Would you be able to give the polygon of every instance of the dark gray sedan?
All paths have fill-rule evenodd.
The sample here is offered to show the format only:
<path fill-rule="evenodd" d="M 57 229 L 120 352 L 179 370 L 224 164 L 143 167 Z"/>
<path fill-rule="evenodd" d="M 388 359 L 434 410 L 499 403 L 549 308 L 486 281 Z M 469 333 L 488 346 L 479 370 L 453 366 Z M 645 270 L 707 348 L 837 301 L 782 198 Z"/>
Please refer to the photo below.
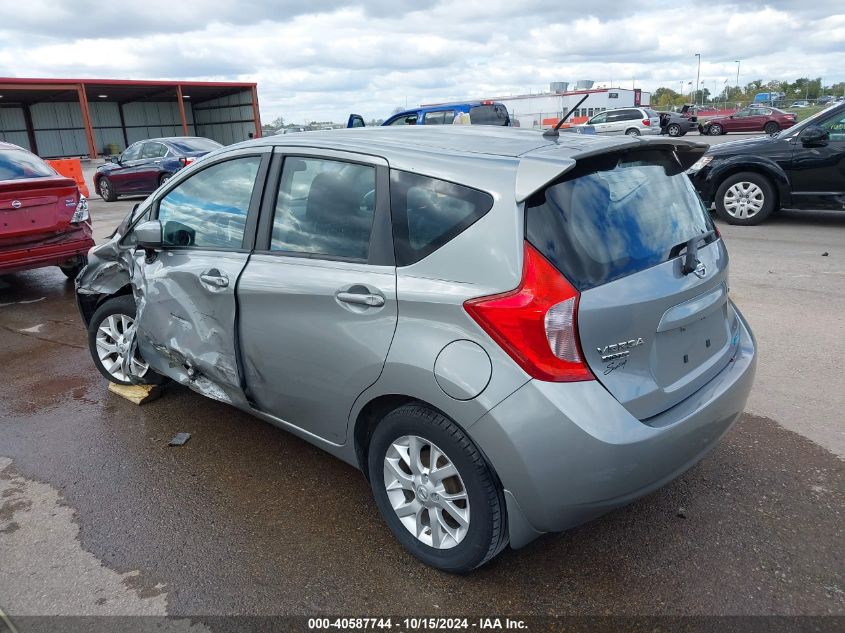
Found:
<path fill-rule="evenodd" d="M 681 112 L 673 112 L 665 111 L 659 112 L 660 118 L 660 122 L 661 134 L 667 134 L 673 137 L 684 136 L 687 132 L 698 130 L 698 125 L 697 116 L 693 115 L 688 115 L 690 109 L 690 105 L 684 105 Z"/>

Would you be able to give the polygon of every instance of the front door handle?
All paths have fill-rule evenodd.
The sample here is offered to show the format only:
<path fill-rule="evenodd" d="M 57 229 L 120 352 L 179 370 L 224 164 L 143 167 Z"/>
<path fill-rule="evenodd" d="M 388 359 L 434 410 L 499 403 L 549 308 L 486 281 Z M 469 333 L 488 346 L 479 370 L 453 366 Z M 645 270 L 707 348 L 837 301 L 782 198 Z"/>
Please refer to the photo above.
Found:
<path fill-rule="evenodd" d="M 385 303 L 385 299 L 381 295 L 366 293 L 338 292 L 336 296 L 338 300 L 346 303 L 371 307 L 382 307 Z"/>
<path fill-rule="evenodd" d="M 229 280 L 227 276 L 215 268 L 214 268 L 204 272 L 200 275 L 200 280 L 206 285 L 215 288 L 226 288 L 229 284 Z"/>

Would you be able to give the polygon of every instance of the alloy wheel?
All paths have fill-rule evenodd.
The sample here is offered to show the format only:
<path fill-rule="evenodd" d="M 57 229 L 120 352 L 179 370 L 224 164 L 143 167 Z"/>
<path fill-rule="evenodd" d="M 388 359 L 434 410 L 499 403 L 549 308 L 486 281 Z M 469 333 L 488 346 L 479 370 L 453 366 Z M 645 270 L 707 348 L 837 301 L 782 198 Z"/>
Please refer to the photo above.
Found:
<path fill-rule="evenodd" d="M 134 325 L 134 319 L 128 315 L 120 314 L 112 314 L 105 318 L 98 327 L 96 338 L 96 346 L 98 358 L 107 372 L 117 380 L 124 382 L 130 382 L 130 377 L 124 370 L 130 349 L 130 340 L 129 333 Z M 140 356 L 136 349 L 129 364 L 130 374 L 138 378 L 144 377 L 150 367 Z"/>
<path fill-rule="evenodd" d="M 725 192 L 723 200 L 725 211 L 733 217 L 743 219 L 748 219 L 758 214 L 763 208 L 765 201 L 765 196 L 763 191 L 759 186 L 754 183 L 746 181 L 740 181 L 728 188 Z"/>
<path fill-rule="evenodd" d="M 449 549 L 458 545 L 467 535 L 470 519 L 469 497 L 463 481 L 455 465 L 444 452 L 433 443 L 417 435 L 405 435 L 394 440 L 389 447 L 384 458 L 384 482 L 390 504 L 403 525 L 422 543 L 436 549 Z"/>
<path fill-rule="evenodd" d="M 110 185 L 108 180 L 102 179 L 99 184 L 100 195 L 103 199 L 107 199 L 111 196 Z"/>

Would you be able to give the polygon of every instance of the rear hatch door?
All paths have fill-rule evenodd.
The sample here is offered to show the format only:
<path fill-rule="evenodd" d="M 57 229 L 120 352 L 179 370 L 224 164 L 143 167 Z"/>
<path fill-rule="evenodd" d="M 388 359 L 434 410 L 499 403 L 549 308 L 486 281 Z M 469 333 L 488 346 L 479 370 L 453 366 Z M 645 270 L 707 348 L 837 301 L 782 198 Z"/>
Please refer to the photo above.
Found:
<path fill-rule="evenodd" d="M 26 238 L 52 234 L 66 230 L 75 211 L 79 198 L 78 188 L 73 180 L 59 176 L 0 181 L 0 239 L 13 239 L 18 241 L 22 238 Z"/>
<path fill-rule="evenodd" d="M 665 411 L 700 389 L 730 361 L 736 349 L 737 319 L 728 299 L 728 257 L 722 241 L 715 233 L 713 223 L 672 152 L 648 149 L 601 156 L 581 162 L 561 181 L 530 199 L 526 206 L 526 236 L 581 292 L 578 311 L 578 330 L 585 360 L 604 387 L 636 417 L 644 420 Z M 683 270 L 688 242 L 694 251 L 691 270 Z M 695 236 L 704 236 L 697 245 Z"/>

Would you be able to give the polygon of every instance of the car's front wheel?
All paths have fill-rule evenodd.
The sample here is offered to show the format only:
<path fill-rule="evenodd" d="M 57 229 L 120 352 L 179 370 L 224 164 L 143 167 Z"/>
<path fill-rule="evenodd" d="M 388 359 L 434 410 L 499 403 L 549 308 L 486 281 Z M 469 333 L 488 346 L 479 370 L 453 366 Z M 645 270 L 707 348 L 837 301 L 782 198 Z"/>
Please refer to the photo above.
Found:
<path fill-rule="evenodd" d="M 157 384 L 162 382 L 162 377 L 151 370 L 136 349 L 132 350 L 132 329 L 135 323 L 136 307 L 134 297 L 130 295 L 123 295 L 105 301 L 95 312 L 88 326 L 88 337 L 89 349 L 95 365 L 102 375 L 110 381 L 119 385 L 140 384 Z"/>
<path fill-rule="evenodd" d="M 451 573 L 464 573 L 484 564 L 507 545 L 506 515 L 503 494 L 497 479 L 481 453 L 464 431 L 448 418 L 420 403 L 409 403 L 389 413 L 376 427 L 369 446 L 368 472 L 376 503 L 383 518 L 402 545 L 424 563 Z"/>
<path fill-rule="evenodd" d="M 714 136 L 720 136 L 723 132 L 723 127 L 718 124 L 711 124 L 707 130 L 707 134 Z"/>
<path fill-rule="evenodd" d="M 117 195 L 111 182 L 107 177 L 101 177 L 97 183 L 97 190 L 104 201 L 111 202 L 117 200 Z"/>
<path fill-rule="evenodd" d="M 719 187 L 716 194 L 716 209 L 719 216 L 730 224 L 741 225 L 755 225 L 764 221 L 774 210 L 777 203 L 775 190 L 768 178 L 755 172 L 742 172 L 733 175 L 726 179 Z"/>

